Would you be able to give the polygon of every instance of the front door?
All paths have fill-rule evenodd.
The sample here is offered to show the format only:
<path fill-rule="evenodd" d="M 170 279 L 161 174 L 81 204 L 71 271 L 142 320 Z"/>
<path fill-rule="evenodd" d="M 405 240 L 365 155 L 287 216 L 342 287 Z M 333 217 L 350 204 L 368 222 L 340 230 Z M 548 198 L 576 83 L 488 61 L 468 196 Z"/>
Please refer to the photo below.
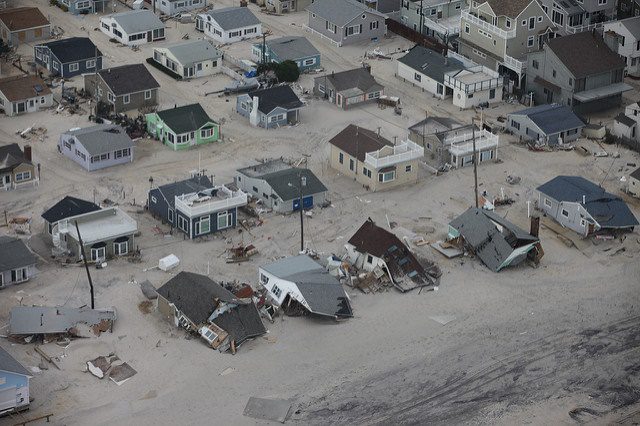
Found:
<path fill-rule="evenodd" d="M 9 185 L 11 181 L 11 177 L 10 175 L 6 175 L 4 179 L 4 181 L 5 185 Z"/>
<path fill-rule="evenodd" d="M 147 41 L 150 42 L 152 41 L 152 31 L 148 31 L 147 36 Z"/>

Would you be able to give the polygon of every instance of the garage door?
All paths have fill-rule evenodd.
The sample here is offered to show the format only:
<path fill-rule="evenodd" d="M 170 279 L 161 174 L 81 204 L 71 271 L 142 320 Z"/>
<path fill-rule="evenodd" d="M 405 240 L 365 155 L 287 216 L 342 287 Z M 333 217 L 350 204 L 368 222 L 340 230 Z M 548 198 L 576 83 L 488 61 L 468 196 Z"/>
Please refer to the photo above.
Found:
<path fill-rule="evenodd" d="M 309 209 L 313 207 L 313 196 L 308 196 L 303 198 L 303 203 L 304 209 Z M 300 209 L 300 204 L 299 199 L 295 199 L 293 202 L 293 211 L 296 211 Z"/>

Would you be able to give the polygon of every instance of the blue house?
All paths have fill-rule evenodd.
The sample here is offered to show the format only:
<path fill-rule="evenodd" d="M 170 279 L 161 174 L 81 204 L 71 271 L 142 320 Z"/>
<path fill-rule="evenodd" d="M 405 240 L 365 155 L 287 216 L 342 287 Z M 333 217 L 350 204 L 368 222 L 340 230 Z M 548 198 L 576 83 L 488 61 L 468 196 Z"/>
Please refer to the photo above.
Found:
<path fill-rule="evenodd" d="M 76 15 L 80 14 L 84 14 L 104 12 L 108 11 L 108 7 L 109 1 L 107 0 L 58 0 L 60 5 L 61 4 L 67 7 L 69 12 Z"/>
<path fill-rule="evenodd" d="M 288 85 L 278 86 L 249 92 L 238 96 L 237 100 L 236 111 L 243 116 L 249 118 L 251 125 L 266 128 L 274 128 L 283 126 L 296 124 L 299 120 L 299 109 L 303 106 L 302 102 Z"/>
<path fill-rule="evenodd" d="M 0 346 L 0 415 L 5 413 L 25 410 L 29 408 L 29 381 L 32 376 L 20 363 Z"/>
<path fill-rule="evenodd" d="M 297 36 L 288 36 L 265 41 L 264 57 L 263 54 L 263 43 L 254 44 L 252 51 L 254 58 L 258 63 L 267 62 L 273 62 L 280 63 L 286 60 L 291 60 L 297 64 L 301 73 L 313 69 L 320 68 L 321 57 L 320 53 L 305 37 Z"/>
<path fill-rule="evenodd" d="M 73 37 L 36 45 L 34 48 L 35 61 L 39 66 L 48 70 L 51 75 L 55 75 L 67 78 L 101 70 L 103 65 L 103 57 L 101 53 L 89 38 L 83 37 Z"/>
<path fill-rule="evenodd" d="M 152 214 L 171 226 L 176 228 L 182 232 L 190 239 L 195 238 L 237 226 L 237 208 L 247 204 L 247 194 L 241 191 L 234 191 L 222 185 L 215 186 L 207 176 L 194 176 L 192 178 L 151 189 L 148 194 L 148 209 Z"/>

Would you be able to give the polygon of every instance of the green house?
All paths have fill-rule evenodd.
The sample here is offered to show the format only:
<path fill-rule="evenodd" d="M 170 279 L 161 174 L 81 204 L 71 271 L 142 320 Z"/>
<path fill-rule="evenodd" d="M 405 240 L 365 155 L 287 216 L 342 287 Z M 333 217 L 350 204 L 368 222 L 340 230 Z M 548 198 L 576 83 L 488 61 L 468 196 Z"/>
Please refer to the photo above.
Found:
<path fill-rule="evenodd" d="M 187 149 L 193 146 L 214 142 L 219 139 L 219 124 L 209 117 L 199 103 L 169 109 L 148 114 L 145 117 L 149 134 L 175 150 Z"/>

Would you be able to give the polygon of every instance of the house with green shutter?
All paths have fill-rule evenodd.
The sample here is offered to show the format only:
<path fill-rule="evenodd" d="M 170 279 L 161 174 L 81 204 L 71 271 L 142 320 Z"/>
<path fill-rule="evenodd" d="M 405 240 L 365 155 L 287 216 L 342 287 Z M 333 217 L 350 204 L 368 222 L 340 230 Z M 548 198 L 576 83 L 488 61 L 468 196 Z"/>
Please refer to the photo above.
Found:
<path fill-rule="evenodd" d="M 147 130 L 150 135 L 175 150 L 189 149 L 190 147 L 214 142 L 219 140 L 220 134 L 219 124 L 209 117 L 200 104 L 196 103 L 180 107 L 176 107 L 148 114 L 145 117 L 147 125 Z"/>

